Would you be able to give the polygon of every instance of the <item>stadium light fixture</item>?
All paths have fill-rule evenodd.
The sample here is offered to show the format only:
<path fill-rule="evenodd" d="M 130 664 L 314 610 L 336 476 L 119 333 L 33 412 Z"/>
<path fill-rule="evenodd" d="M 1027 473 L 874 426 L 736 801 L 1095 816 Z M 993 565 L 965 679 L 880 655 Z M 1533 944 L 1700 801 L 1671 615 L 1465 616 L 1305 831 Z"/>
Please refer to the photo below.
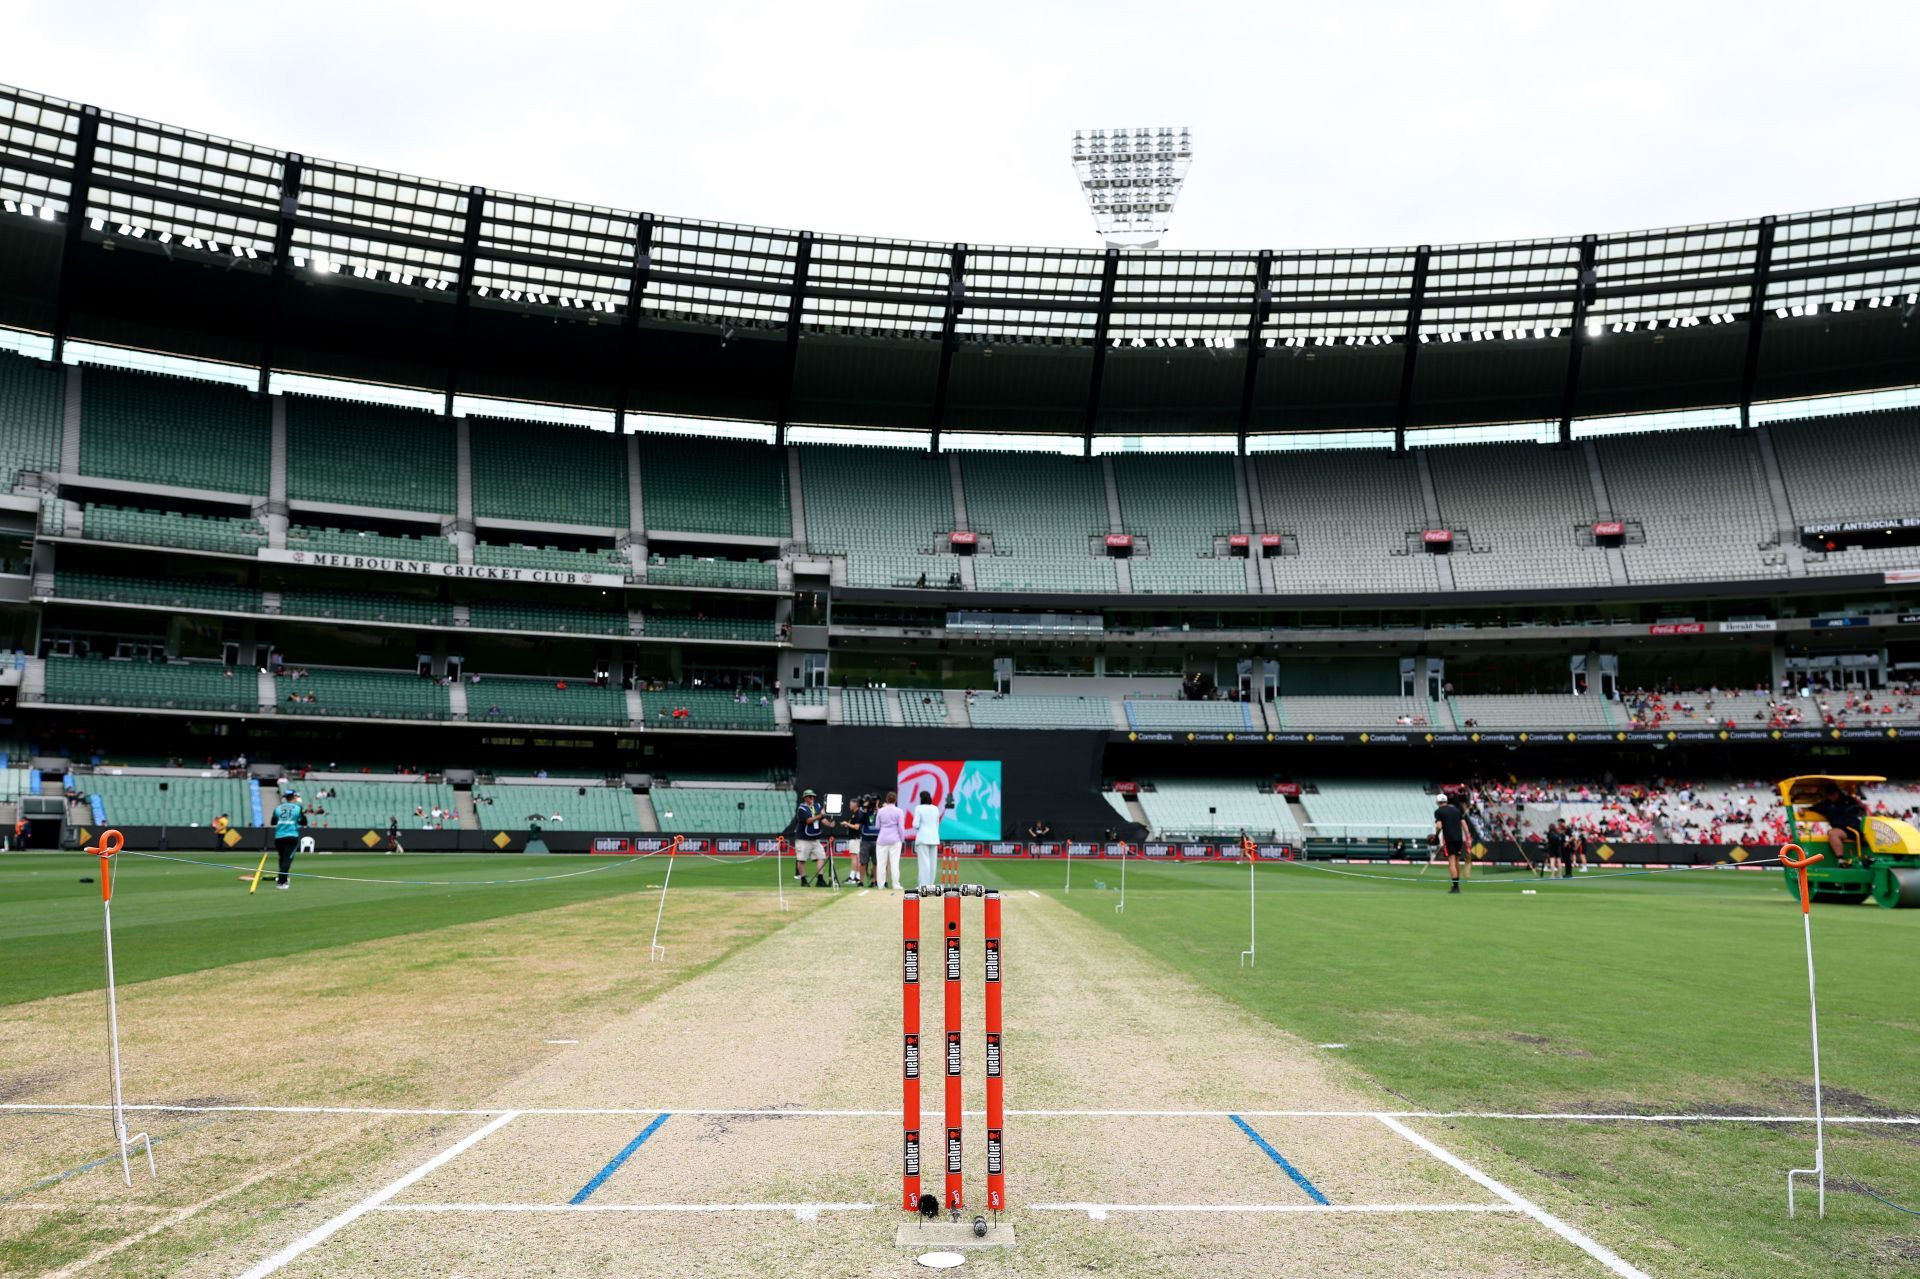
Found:
<path fill-rule="evenodd" d="M 1075 130 L 1072 146 L 1072 164 L 1101 237 L 1110 248 L 1153 248 L 1165 232 L 1192 160 L 1191 132 L 1189 128 L 1164 126 L 1152 128 Z"/>

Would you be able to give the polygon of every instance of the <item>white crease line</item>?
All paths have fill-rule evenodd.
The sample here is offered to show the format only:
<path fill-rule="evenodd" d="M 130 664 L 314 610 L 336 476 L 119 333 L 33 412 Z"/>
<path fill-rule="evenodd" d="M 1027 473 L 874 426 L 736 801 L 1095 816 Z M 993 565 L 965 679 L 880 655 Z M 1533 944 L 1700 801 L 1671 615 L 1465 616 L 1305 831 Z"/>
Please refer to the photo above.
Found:
<path fill-rule="evenodd" d="M 1030 896 L 1037 898 L 1041 897 L 1041 894 L 1034 890 L 1028 890 Z"/>
<path fill-rule="evenodd" d="M 366 1213 L 379 1207 L 518 1117 L 519 1111 L 508 1111 L 389 1184 L 244 1272 L 239 1279 L 262 1279 L 313 1248 Z"/>
<path fill-rule="evenodd" d="M 1813 1115 L 1619 1114 L 1572 1112 L 1527 1112 L 1209 1109 L 1008 1109 L 1007 1116 L 1034 1118 L 1225 1118 L 1235 1114 L 1245 1117 L 1325 1119 L 1445 1119 L 1584 1122 L 1814 1124 Z M 651 1116 L 667 1110 L 675 1114 L 723 1117 L 846 1118 L 898 1118 L 898 1109 L 708 1108 L 674 1106 L 612 1107 L 428 1108 L 127 1103 L 127 1111 L 175 1113 L 260 1113 L 264 1114 L 423 1117 L 566 1116 Z M 111 1110 L 105 1103 L 0 1103 L 0 1112 L 87 1113 Z M 1849 1125 L 1920 1126 L 1920 1116 L 1844 1116 L 1826 1115 L 1825 1123 Z M 984 1115 L 984 1110 L 966 1110 L 969 1117 Z"/>
<path fill-rule="evenodd" d="M 590 1202 L 579 1204 L 472 1203 L 380 1204 L 373 1211 L 415 1213 L 508 1213 L 531 1214 L 628 1213 L 704 1214 L 742 1212 L 789 1212 L 804 1221 L 822 1212 L 865 1212 L 875 1209 L 872 1203 L 798 1203 L 684 1204 L 611 1204 Z"/>
<path fill-rule="evenodd" d="M 1394 1118 L 1382 1114 L 1379 1121 L 1394 1132 L 1529 1216 L 1597 1260 L 1621 1279 L 1651 1279 L 1648 1275 L 1581 1231 L 1551 1214 Z"/>
<path fill-rule="evenodd" d="M 1114 1213 L 1234 1213 L 1257 1214 L 1284 1213 L 1318 1214 L 1357 1213 L 1365 1214 L 1470 1213 L 1515 1213 L 1525 1211 L 1520 1205 L 1509 1203 L 1487 1204 L 1468 1203 L 1454 1204 L 1338 1204 L 1296 1203 L 1270 1204 L 1129 1204 L 1107 1203 L 1041 1203 L 1026 1205 L 1029 1210 L 1055 1212 L 1084 1212 L 1095 1221 Z"/>

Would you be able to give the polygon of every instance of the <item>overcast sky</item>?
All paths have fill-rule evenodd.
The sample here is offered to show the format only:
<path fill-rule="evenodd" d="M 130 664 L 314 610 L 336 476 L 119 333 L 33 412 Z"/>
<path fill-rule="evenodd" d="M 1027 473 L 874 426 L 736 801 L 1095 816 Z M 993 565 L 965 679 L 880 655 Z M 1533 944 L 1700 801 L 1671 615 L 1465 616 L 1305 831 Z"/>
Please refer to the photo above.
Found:
<path fill-rule="evenodd" d="M 546 4 L 271 3 L 0 0 L 0 81 L 229 137 L 415 174 L 634 209 L 775 226 L 978 243 L 1085 245 L 1098 242 L 1067 158 L 1075 127 L 1190 125 L 1196 159 L 1165 247 L 1281 248 L 1457 242 L 1662 226 L 1906 197 L 1920 193 L 1920 90 L 1914 79 L 1920 3 L 1495 3 L 1491 2 L 1171 4 L 1095 2 Z"/>

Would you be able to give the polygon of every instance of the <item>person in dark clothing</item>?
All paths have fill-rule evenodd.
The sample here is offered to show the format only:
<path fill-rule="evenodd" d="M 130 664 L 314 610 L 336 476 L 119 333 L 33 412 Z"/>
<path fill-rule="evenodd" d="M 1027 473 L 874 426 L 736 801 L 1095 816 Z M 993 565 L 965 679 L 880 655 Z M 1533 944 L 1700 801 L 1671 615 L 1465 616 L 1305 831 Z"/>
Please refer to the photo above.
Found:
<path fill-rule="evenodd" d="M 1544 876 L 1555 872 L 1566 855 L 1566 836 L 1563 821 L 1556 821 L 1549 824 L 1545 837 L 1545 855 L 1538 873 Z"/>
<path fill-rule="evenodd" d="M 1036 842 L 1044 842 L 1051 839 L 1051 828 L 1044 819 L 1036 819 L 1026 832 L 1029 840 Z"/>
<path fill-rule="evenodd" d="M 783 833 L 792 839 L 795 859 L 795 878 L 800 884 L 805 885 L 805 864 L 810 855 L 815 863 L 814 887 L 827 887 L 826 871 L 827 859 L 823 841 L 827 820 L 824 808 L 812 789 L 806 789 L 797 804 L 794 817 Z"/>
<path fill-rule="evenodd" d="M 274 829 L 274 840 L 278 858 L 277 889 L 289 890 L 289 875 L 298 845 L 301 828 L 306 825 L 306 816 L 298 794 L 290 790 L 283 793 L 281 800 L 272 811 L 271 819 Z"/>
<path fill-rule="evenodd" d="M 877 842 L 879 830 L 878 804 L 870 800 L 864 803 L 856 800 L 851 807 L 849 820 L 844 824 L 849 833 L 854 873 L 853 877 L 866 886 L 874 885 L 877 860 Z"/>
<path fill-rule="evenodd" d="M 1842 784 L 1833 783 L 1818 803 L 1817 811 L 1828 825 L 1827 839 L 1838 864 L 1851 864 L 1857 857 L 1861 844 L 1861 831 L 1867 812 L 1865 805 Z"/>
<path fill-rule="evenodd" d="M 1442 854 L 1447 860 L 1451 881 L 1450 893 L 1459 894 L 1464 861 L 1470 871 L 1470 863 L 1467 859 L 1468 844 L 1465 815 L 1456 795 L 1443 793 L 1441 802 L 1434 812 L 1434 837 Z"/>

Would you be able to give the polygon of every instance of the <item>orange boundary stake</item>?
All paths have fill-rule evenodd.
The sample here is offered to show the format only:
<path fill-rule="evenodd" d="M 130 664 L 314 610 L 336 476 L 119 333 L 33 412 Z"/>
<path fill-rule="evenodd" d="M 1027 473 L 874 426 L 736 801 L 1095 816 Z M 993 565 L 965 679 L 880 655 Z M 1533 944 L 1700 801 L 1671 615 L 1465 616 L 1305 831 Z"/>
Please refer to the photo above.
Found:
<path fill-rule="evenodd" d="M 111 1082 L 112 1120 L 125 1185 L 131 1186 L 131 1174 L 127 1152 L 130 1145 L 144 1146 L 151 1174 L 157 1177 L 150 1139 L 146 1133 L 128 1135 L 125 1121 L 120 1057 L 118 1048 L 117 1003 L 111 917 L 113 859 L 124 849 L 124 836 L 117 828 L 102 831 L 98 844 L 89 846 L 84 850 L 98 859 L 102 899 L 109 1042 L 109 1061 Z"/>
<path fill-rule="evenodd" d="M 903 895 L 903 946 L 902 957 L 903 1005 L 903 1194 L 902 1207 L 905 1212 L 917 1213 L 921 1187 L 921 1099 L 920 1092 L 921 1058 L 920 935 L 921 905 L 918 893 L 909 892 Z"/>
<path fill-rule="evenodd" d="M 1249 910 L 1250 914 L 1249 947 L 1240 954 L 1241 967 L 1254 967 L 1257 959 L 1256 942 L 1256 927 L 1257 919 L 1255 903 L 1255 865 L 1257 861 L 1257 846 L 1251 838 L 1243 833 L 1240 841 L 1242 852 L 1249 866 Z"/>
<path fill-rule="evenodd" d="M 1816 1125 L 1816 1153 L 1814 1169 L 1791 1169 L 1787 1175 L 1789 1217 L 1795 1216 L 1794 1178 L 1806 1174 L 1816 1178 L 1818 1216 L 1824 1219 L 1825 1185 L 1824 1150 L 1824 1121 L 1819 1049 L 1814 956 L 1811 938 L 1810 894 L 1807 868 L 1825 859 L 1822 853 L 1807 854 L 1798 844 L 1789 843 L 1781 847 L 1781 864 L 1797 872 L 1802 910 L 1809 988 L 1810 1022 L 1813 1065 L 1813 1085 Z M 1799 859 L 1789 856 L 1789 852 L 1800 855 Z"/>

